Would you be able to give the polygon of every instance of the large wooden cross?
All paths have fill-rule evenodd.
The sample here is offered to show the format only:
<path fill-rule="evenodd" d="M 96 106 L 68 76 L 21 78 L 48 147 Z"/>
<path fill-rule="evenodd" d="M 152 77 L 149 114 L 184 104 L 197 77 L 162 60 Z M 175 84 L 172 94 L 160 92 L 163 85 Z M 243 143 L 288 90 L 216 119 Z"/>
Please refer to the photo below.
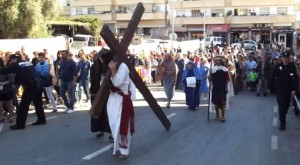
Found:
<path fill-rule="evenodd" d="M 108 26 L 104 25 L 100 33 L 100 34 L 115 56 L 114 57 L 119 63 L 123 62 L 127 65 L 130 71 L 130 77 L 136 86 L 150 106 L 163 125 L 167 131 L 169 131 L 171 124 L 159 105 L 141 78 L 132 64 L 131 64 L 126 55 L 126 52 L 140 21 L 145 9 L 142 3 L 138 3 L 138 4 L 125 32 L 124 36 L 119 44 L 114 35 L 110 30 Z M 110 79 L 111 75 L 111 71 L 109 69 L 105 75 L 105 76 L 98 92 L 92 105 L 91 111 L 93 116 L 99 117 L 101 113 L 102 109 L 105 103 L 106 98 L 109 97 L 110 90 L 112 86 Z"/>

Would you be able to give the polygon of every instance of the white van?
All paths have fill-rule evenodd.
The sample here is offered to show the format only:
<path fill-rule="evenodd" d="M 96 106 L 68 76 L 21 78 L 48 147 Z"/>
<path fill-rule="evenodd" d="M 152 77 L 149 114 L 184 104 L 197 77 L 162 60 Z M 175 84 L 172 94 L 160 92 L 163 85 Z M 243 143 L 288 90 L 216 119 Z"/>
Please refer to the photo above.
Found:
<path fill-rule="evenodd" d="M 205 41 L 205 46 L 207 47 L 211 47 L 211 44 L 213 40 L 213 45 L 214 47 L 219 46 L 221 46 L 223 43 L 223 38 L 222 37 L 210 36 L 212 37 L 207 37 Z"/>
<path fill-rule="evenodd" d="M 75 48 L 81 48 L 89 46 L 97 46 L 95 42 L 95 38 L 91 35 L 76 34 L 73 38 L 73 42 L 72 47 Z"/>

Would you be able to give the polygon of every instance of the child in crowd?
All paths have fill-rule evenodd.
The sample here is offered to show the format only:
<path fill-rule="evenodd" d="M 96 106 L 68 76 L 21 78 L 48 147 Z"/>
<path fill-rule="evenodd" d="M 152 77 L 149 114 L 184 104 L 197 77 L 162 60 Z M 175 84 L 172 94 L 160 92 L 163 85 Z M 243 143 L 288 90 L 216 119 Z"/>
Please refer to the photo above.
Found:
<path fill-rule="evenodd" d="M 249 74 L 249 82 L 250 90 L 251 92 L 255 92 L 256 90 L 256 86 L 258 77 L 256 71 L 254 67 Z"/>

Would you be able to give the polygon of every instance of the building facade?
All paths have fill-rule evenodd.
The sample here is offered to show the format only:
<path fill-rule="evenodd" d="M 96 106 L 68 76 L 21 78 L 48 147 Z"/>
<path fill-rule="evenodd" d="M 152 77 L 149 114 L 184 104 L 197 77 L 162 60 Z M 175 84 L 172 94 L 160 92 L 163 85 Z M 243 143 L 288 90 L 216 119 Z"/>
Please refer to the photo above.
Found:
<path fill-rule="evenodd" d="M 300 3 L 296 0 L 254 0 L 250 1 L 246 0 L 159 0 L 63 0 L 66 4 L 64 13 L 73 16 L 91 14 L 96 15 L 102 19 L 103 23 L 108 24 L 113 31 L 117 34 L 123 34 L 126 27 L 138 2 L 143 2 L 146 9 L 138 28 L 138 33 L 156 38 L 161 38 L 168 35 L 171 31 L 172 23 L 174 24 L 174 29 L 179 39 L 188 39 L 203 38 L 204 29 L 207 35 L 222 36 L 225 41 L 230 43 L 239 41 L 241 39 L 249 39 L 260 42 L 279 41 L 283 41 L 289 46 L 293 45 L 292 40 L 295 35 L 295 29 L 299 29 L 300 24 L 297 17 L 300 17 Z"/>
<path fill-rule="evenodd" d="M 188 38 L 199 38 L 203 37 L 203 30 L 206 29 L 207 35 L 222 36 L 226 42 L 237 42 L 242 39 L 250 39 L 258 42 L 281 41 L 285 42 L 288 47 L 292 46 L 293 33 L 296 26 L 296 2 L 293 0 L 254 0 L 250 1 L 244 0 L 200 0 L 196 1 L 188 0 L 175 1 L 173 6 L 176 11 L 175 20 L 175 28 L 176 32 L 184 36 L 188 36 Z"/>
<path fill-rule="evenodd" d="M 109 25 L 110 29 L 117 35 L 122 35 L 124 32 L 130 20 L 135 9 L 136 5 L 140 0 L 69 0 L 64 8 L 64 13 L 68 13 L 72 16 L 81 15 L 85 15 L 89 14 L 98 16 L 102 20 L 104 24 Z M 168 19 L 166 9 L 165 0 L 141 0 L 143 2 L 145 9 L 143 16 L 138 28 L 137 33 L 154 37 L 164 36 L 166 31 L 165 27 Z"/>

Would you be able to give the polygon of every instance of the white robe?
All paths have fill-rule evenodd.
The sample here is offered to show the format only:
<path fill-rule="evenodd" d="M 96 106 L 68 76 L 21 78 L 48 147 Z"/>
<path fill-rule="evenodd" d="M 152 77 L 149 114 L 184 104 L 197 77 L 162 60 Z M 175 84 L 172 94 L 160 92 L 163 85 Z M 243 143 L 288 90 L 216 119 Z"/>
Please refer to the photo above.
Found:
<path fill-rule="evenodd" d="M 114 140 L 113 152 L 114 156 L 118 150 L 119 151 L 124 155 L 128 155 L 129 154 L 129 150 L 131 137 L 130 128 L 130 123 L 129 126 L 127 138 L 128 143 L 127 145 L 127 149 L 120 148 L 119 144 L 121 143 L 120 129 L 121 117 L 122 111 L 123 97 L 116 93 L 111 92 L 108 99 L 107 108 L 108 117 L 110 126 Z M 125 95 L 128 95 L 128 89 L 132 84 L 132 83 L 129 77 L 129 70 L 126 64 L 122 63 L 119 67 L 117 73 L 111 79 L 112 82 L 115 87 L 117 87 L 122 90 Z M 132 95 L 135 97 L 135 90 Z"/>

